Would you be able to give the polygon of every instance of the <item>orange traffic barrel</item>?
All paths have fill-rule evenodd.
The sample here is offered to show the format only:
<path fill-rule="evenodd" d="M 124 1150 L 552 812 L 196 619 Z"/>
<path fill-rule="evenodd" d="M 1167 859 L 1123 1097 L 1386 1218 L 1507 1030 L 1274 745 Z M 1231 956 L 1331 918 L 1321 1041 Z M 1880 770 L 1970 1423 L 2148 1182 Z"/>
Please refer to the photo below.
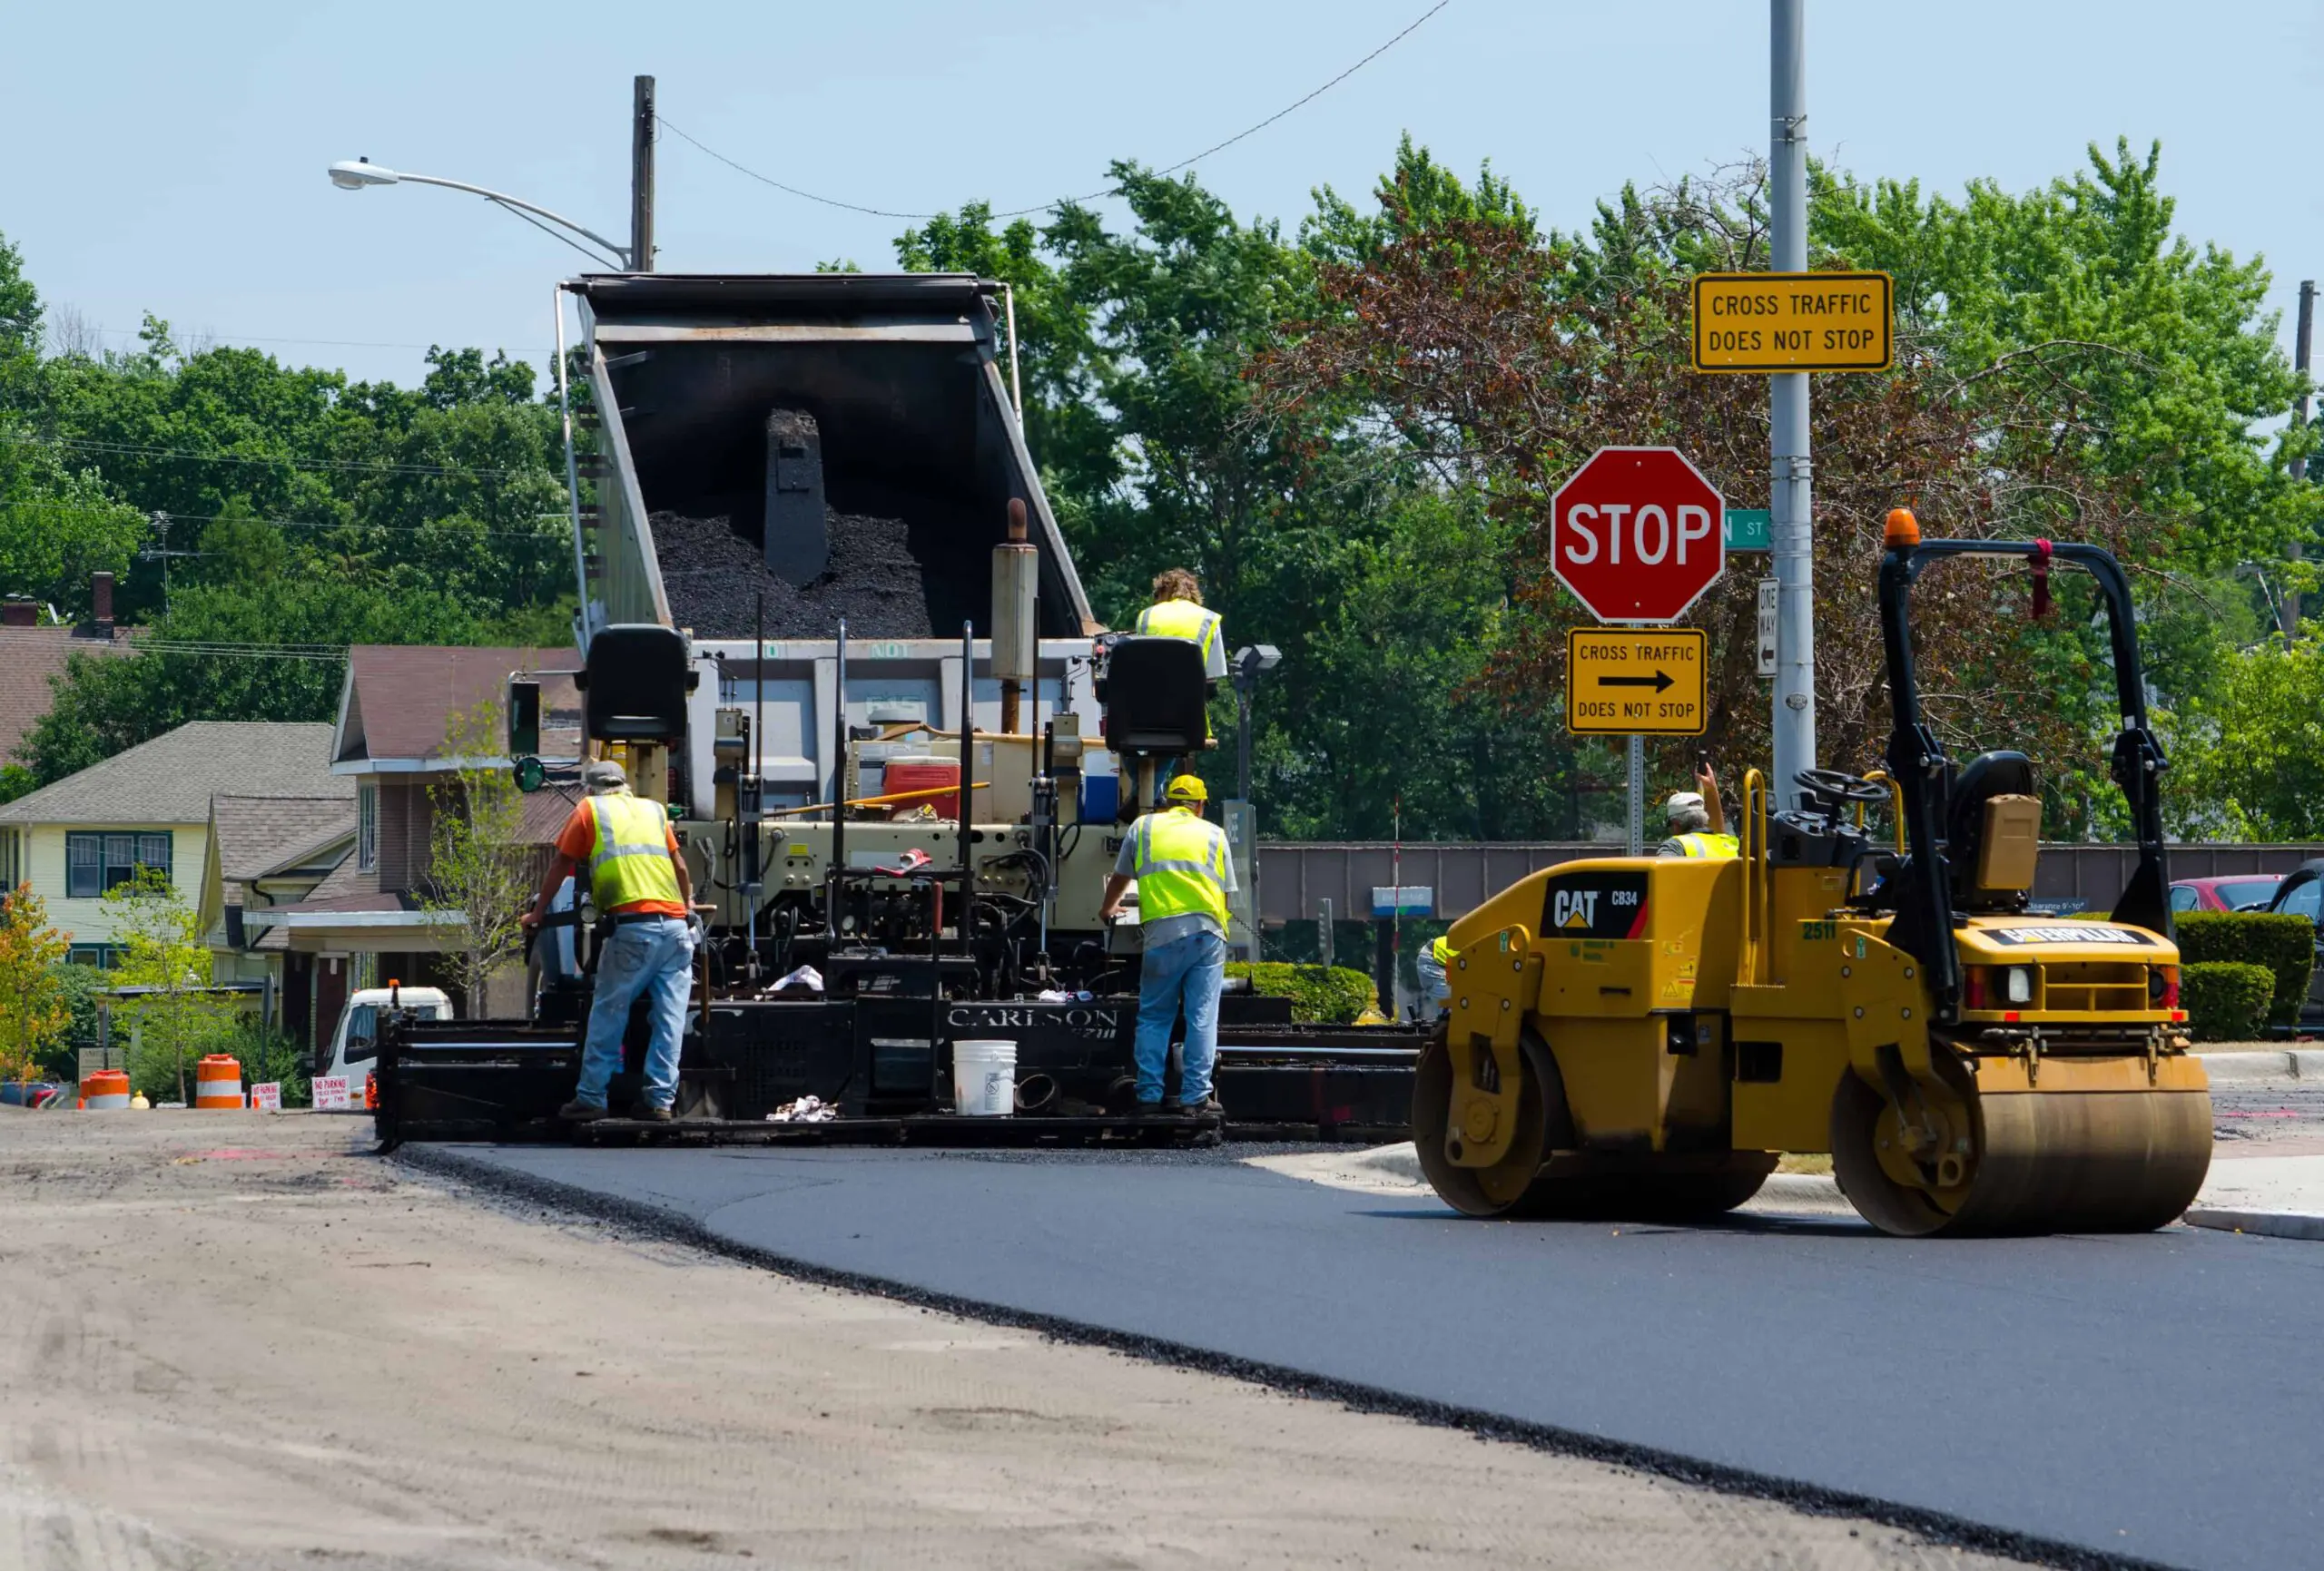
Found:
<path fill-rule="evenodd" d="M 94 1110 L 127 1109 L 130 1104 L 131 1088 L 128 1074 L 120 1070 L 106 1069 L 94 1071 L 82 1082 L 81 1106 Z"/>
<path fill-rule="evenodd" d="M 244 1105 L 240 1064 L 233 1056 L 225 1055 L 208 1055 L 197 1064 L 197 1081 L 194 1105 L 197 1109 L 241 1109 Z"/>

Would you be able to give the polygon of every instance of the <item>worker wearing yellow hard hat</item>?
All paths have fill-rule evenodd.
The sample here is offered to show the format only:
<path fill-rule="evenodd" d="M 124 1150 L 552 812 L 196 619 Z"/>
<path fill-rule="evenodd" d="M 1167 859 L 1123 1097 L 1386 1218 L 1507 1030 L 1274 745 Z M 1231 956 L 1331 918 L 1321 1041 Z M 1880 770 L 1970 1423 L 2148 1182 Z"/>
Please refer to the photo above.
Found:
<path fill-rule="evenodd" d="M 1143 1114 L 1176 1111 L 1211 1116 L 1220 1112 L 1212 1084 L 1228 921 L 1227 897 L 1237 889 L 1225 831 L 1203 817 L 1208 791 L 1200 776 L 1184 773 L 1169 781 L 1163 809 L 1139 817 L 1126 838 L 1101 901 L 1100 916 L 1108 922 L 1118 917 L 1130 884 L 1137 883 L 1143 954 L 1135 1045 L 1137 1111 Z M 1164 1101 L 1170 1036 L 1182 1010 L 1186 1025 L 1179 1091 L 1174 1106 Z"/>

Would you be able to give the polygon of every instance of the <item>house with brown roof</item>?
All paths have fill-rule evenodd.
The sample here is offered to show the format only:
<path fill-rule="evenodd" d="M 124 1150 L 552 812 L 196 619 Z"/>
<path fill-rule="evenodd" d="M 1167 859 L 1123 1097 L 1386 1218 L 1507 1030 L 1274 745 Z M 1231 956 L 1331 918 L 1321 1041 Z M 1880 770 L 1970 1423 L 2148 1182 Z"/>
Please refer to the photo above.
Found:
<path fill-rule="evenodd" d="M 271 982 L 280 1025 L 303 1046 L 313 1047 L 318 1034 L 328 1034 L 343 1004 L 350 977 L 350 956 L 291 952 L 286 931 L 246 918 L 302 899 L 353 852 L 357 820 L 351 793 L 319 798 L 279 798 L 219 795 L 212 798 L 197 917 L 213 957 L 213 976 L 219 982 Z"/>
<path fill-rule="evenodd" d="M 103 967 L 115 958 L 114 910 L 103 900 L 106 891 L 150 869 L 167 878 L 190 907 L 200 907 L 210 846 L 213 797 L 336 799 L 346 811 L 356 795 L 354 782 L 333 773 L 330 764 L 331 727 L 322 724 L 196 721 L 125 751 L 0 808 L 0 880 L 28 880 L 71 945 L 73 959 Z"/>
<path fill-rule="evenodd" d="M 354 986 L 379 986 L 390 977 L 414 985 L 443 985 L 438 956 L 448 945 L 450 923 L 428 905 L 428 861 L 438 805 L 456 790 L 462 768 L 512 769 L 503 726 L 508 683 L 519 674 L 539 682 L 541 703 L 540 757 L 576 759 L 581 751 L 582 705 L 571 675 L 580 663 L 571 650 L 356 645 L 351 651 L 330 746 L 330 770 L 353 788 L 356 820 L 351 851 L 305 896 L 290 904 L 243 910 L 242 924 L 281 932 L 287 953 L 354 956 Z M 521 840 L 535 862 L 545 865 L 550 843 L 577 799 L 576 786 L 553 786 L 526 797 Z M 487 751 L 460 755 L 449 742 L 468 716 L 491 718 Z M 493 1013 L 524 1014 L 521 967 L 495 989 L 487 1006 Z"/>
<path fill-rule="evenodd" d="M 133 653 L 125 631 L 114 627 L 113 613 L 113 574 L 101 572 L 92 577 L 93 616 L 80 624 L 42 624 L 40 605 L 18 596 L 0 601 L 0 765 L 22 761 L 16 751 L 37 721 L 53 707 L 55 682 L 65 675 L 74 654 Z"/>

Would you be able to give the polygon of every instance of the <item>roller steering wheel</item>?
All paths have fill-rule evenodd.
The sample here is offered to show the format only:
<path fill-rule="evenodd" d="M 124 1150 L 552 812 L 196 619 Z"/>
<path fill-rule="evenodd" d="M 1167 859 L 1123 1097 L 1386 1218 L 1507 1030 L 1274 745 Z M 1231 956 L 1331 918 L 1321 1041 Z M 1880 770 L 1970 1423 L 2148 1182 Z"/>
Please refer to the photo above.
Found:
<path fill-rule="evenodd" d="M 1843 808 L 1849 803 L 1880 804 L 1889 800 L 1888 788 L 1877 782 L 1837 770 L 1810 769 L 1797 771 L 1793 781 L 1807 793 L 1813 806 L 1822 811 L 1828 824 L 1837 828 Z"/>
<path fill-rule="evenodd" d="M 1795 783 L 1818 797 L 1828 797 L 1838 802 L 1861 802 L 1875 804 L 1886 801 L 1889 796 L 1888 788 L 1878 782 L 1837 770 L 1807 769 L 1795 773 Z"/>

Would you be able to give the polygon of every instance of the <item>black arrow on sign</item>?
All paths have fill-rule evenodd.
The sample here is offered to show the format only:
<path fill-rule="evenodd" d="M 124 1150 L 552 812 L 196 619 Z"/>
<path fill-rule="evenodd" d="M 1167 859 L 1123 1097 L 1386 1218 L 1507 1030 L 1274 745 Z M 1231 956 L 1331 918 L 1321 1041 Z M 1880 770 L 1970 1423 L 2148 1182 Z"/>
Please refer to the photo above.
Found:
<path fill-rule="evenodd" d="M 1650 687 L 1659 693 L 1675 684 L 1675 679 L 1659 669 L 1652 677 L 1640 676 L 1600 676 L 1597 679 L 1599 686 L 1629 687 Z"/>

